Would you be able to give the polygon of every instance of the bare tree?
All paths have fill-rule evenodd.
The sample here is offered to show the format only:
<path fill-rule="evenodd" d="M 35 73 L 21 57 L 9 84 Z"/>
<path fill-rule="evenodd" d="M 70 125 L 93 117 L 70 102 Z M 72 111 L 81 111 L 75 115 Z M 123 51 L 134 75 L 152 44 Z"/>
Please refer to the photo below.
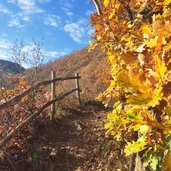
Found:
<path fill-rule="evenodd" d="M 23 64 L 27 63 L 27 52 L 23 49 L 25 49 L 25 44 L 24 46 L 23 40 L 19 41 L 20 40 L 16 39 L 13 46 L 12 47 L 11 52 L 12 50 L 11 57 L 12 61 L 20 65 L 25 65 Z"/>
<path fill-rule="evenodd" d="M 29 72 L 28 72 L 30 76 L 29 76 L 32 82 L 36 82 L 38 79 L 38 74 L 40 66 L 42 65 L 44 60 L 43 47 L 43 38 L 41 41 L 37 41 L 34 37 L 30 45 L 23 44 L 25 43 L 22 40 L 20 41 L 17 39 L 14 44 L 11 50 L 11 58 L 14 62 L 19 64 L 23 66 L 25 66 L 29 68 Z"/>

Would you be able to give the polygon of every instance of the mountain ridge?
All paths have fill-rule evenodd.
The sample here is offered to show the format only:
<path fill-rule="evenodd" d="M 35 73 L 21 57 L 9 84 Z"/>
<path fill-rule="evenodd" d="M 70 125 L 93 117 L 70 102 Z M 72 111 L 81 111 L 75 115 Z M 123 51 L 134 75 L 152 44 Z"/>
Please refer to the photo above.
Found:
<path fill-rule="evenodd" d="M 21 73 L 25 71 L 25 68 L 18 64 L 17 63 L 2 59 L 0 59 L 0 71 L 3 72 L 7 73 L 16 74 Z"/>

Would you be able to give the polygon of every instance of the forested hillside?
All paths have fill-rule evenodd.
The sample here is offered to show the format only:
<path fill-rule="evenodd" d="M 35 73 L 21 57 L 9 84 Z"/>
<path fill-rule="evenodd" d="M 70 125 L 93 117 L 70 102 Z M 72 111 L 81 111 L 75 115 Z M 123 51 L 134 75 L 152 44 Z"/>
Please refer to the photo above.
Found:
<path fill-rule="evenodd" d="M 10 76 L 20 74 L 24 72 L 25 70 L 25 68 L 24 68 L 20 65 L 16 63 L 9 61 L 0 59 L 0 87 L 2 86 L 4 87 L 8 85 L 9 86 L 7 77 Z"/>
<path fill-rule="evenodd" d="M 16 63 L 9 61 L 0 59 L 0 69 L 1 73 L 2 71 L 6 73 L 16 73 L 14 74 L 19 73 L 20 73 L 24 71 L 25 69 L 23 67 Z"/>
<path fill-rule="evenodd" d="M 110 79 L 109 70 L 109 65 L 104 53 L 98 48 L 95 48 L 95 49 L 88 52 L 88 48 L 84 48 L 62 58 L 56 60 L 43 66 L 40 70 L 39 75 L 39 79 L 42 80 L 46 80 L 50 78 L 51 69 L 52 70 L 56 71 L 56 75 L 57 77 L 64 76 L 72 76 L 77 72 L 82 77 L 80 81 L 80 86 L 82 90 L 82 94 L 84 94 L 84 98 L 86 95 L 86 98 L 90 99 L 94 99 L 98 94 L 99 93 L 104 91 L 109 83 Z M 71 84 L 64 83 L 63 87 L 66 91 L 70 85 Z"/>

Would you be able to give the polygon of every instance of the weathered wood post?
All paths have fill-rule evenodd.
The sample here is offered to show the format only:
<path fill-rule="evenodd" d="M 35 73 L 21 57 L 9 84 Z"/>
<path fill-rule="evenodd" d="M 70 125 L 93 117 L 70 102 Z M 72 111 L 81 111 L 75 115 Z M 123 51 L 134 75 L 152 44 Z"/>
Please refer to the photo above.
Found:
<path fill-rule="evenodd" d="M 51 83 L 51 100 L 53 100 L 54 99 L 56 95 L 55 90 L 55 81 Z M 51 104 L 51 120 L 53 121 L 54 120 L 55 112 L 55 102 Z M 52 71 L 51 74 L 51 80 L 55 79 L 55 71 Z"/>
<path fill-rule="evenodd" d="M 81 104 L 80 91 L 81 93 L 79 82 L 79 75 L 80 74 L 76 73 L 75 74 L 76 79 L 75 77 L 75 83 L 76 89 L 78 89 L 76 92 L 76 97 L 78 98 L 78 102 L 80 106 Z"/>

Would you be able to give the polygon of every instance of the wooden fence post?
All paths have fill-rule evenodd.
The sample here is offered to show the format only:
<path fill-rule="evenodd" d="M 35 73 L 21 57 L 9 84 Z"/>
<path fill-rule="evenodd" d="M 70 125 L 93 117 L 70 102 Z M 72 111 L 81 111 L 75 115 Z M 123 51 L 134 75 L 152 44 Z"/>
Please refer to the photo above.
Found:
<path fill-rule="evenodd" d="M 51 83 L 51 100 L 53 100 L 54 99 L 56 95 L 55 90 L 55 81 Z M 54 120 L 55 112 L 55 102 L 51 104 L 51 120 L 53 121 Z M 55 71 L 52 71 L 51 74 L 51 78 L 52 80 L 55 79 Z"/>
<path fill-rule="evenodd" d="M 81 104 L 80 91 L 81 93 L 79 82 L 79 74 L 77 73 L 75 73 L 75 76 L 78 78 L 75 79 L 75 83 L 76 89 L 78 89 L 76 92 L 76 96 L 78 99 L 79 106 Z"/>

